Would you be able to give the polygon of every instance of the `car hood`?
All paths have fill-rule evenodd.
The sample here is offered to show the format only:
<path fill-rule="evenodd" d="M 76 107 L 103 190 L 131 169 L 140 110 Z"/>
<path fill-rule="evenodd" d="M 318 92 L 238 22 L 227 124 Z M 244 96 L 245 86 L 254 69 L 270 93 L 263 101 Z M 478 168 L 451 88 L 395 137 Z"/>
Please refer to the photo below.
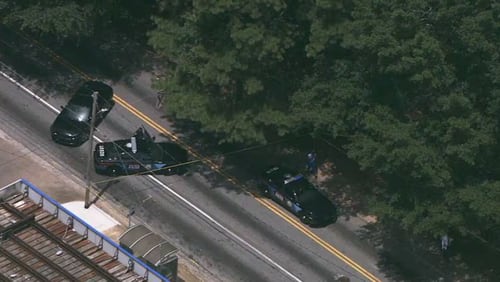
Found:
<path fill-rule="evenodd" d="M 70 136 L 76 136 L 81 134 L 89 130 L 87 125 L 86 124 L 86 123 L 74 121 L 69 120 L 60 116 L 58 116 L 54 122 L 51 127 L 51 132 L 63 135 Z"/>
<path fill-rule="evenodd" d="M 299 202 L 303 209 L 307 211 L 311 212 L 315 214 L 332 214 L 336 212 L 336 209 L 333 203 L 326 197 L 317 190 L 308 190 L 303 193 L 299 198 Z"/>

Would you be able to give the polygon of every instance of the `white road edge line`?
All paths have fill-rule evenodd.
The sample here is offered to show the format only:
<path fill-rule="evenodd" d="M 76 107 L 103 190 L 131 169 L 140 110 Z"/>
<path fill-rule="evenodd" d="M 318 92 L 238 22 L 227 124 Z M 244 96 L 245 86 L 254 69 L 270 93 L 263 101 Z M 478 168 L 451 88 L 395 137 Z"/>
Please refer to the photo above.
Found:
<path fill-rule="evenodd" d="M 208 214 L 186 199 L 166 185 L 159 180 L 155 176 L 147 175 L 150 179 L 157 183 L 177 198 L 179 199 L 202 215 L 204 217 L 235 239 L 258 255 L 265 259 L 269 263 L 281 271 L 294 280 L 298 282 L 302 281 L 297 277 L 276 262 L 252 245 L 234 233 L 217 221 L 212 217 Z"/>
<path fill-rule="evenodd" d="M 177 198 L 196 211 L 212 223 L 221 229 L 242 244 L 259 256 L 263 258 L 270 264 L 285 274 L 293 280 L 299 282 L 303 282 L 299 278 L 287 270 L 282 266 L 276 262 L 266 255 L 261 251 L 234 233 L 217 221 L 211 216 L 172 189 L 155 177 L 149 174 L 148 177 L 170 193 Z M 28 88 L 23 85 L 5 73 L 0 70 L 0 74 L 8 80 L 23 90 L 31 96 L 56 113 L 59 114 L 60 112 L 57 108 L 53 106 Z M 94 139 L 99 142 L 103 142 L 104 141 L 94 135 Z"/>
<path fill-rule="evenodd" d="M 11 77 L 5 73 L 1 71 L 0 70 L 0 74 L 6 78 L 8 80 L 17 86 L 22 89 L 29 94 L 34 98 L 43 104 L 50 109 L 58 114 L 60 113 L 60 111 L 37 95 L 29 89 Z"/>

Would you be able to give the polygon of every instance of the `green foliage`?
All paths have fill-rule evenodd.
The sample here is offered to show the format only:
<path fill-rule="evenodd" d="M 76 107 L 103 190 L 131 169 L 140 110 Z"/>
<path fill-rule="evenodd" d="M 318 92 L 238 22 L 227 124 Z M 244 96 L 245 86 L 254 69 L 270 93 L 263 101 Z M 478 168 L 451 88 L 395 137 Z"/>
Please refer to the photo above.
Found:
<path fill-rule="evenodd" d="M 464 188 L 458 190 L 458 198 L 463 203 L 469 218 L 473 215 L 472 218 L 474 219 L 473 224 L 482 223 L 492 226 L 500 224 L 500 219 L 498 216 L 500 213 L 500 181 L 488 181 L 483 183 L 474 185 L 470 185 Z M 489 227 L 488 225 L 483 227 Z"/>
<path fill-rule="evenodd" d="M 375 1 L 234 0 L 148 1 L 10 1 L 0 0 L 0 15 L 3 22 L 29 30 L 62 38 L 92 38 L 96 32 L 109 32 L 122 27 L 152 26 L 148 35 L 149 44 L 173 66 L 157 85 L 169 93 L 168 110 L 177 117 L 198 122 L 204 131 L 217 133 L 222 142 L 265 143 L 278 136 L 308 133 L 345 139 L 347 154 L 365 170 L 382 176 L 386 183 L 374 190 L 372 209 L 382 219 L 394 220 L 415 233 L 433 235 L 454 230 L 464 232 L 498 224 L 500 138 L 500 4 L 490 1 L 407 1 L 397 0 Z"/>
<path fill-rule="evenodd" d="M 466 217 L 457 207 L 464 204 L 464 199 L 451 196 L 463 187 L 480 180 L 490 171 L 498 171 L 498 163 L 484 161 L 485 154 L 498 154 L 498 117 L 495 113 L 499 110 L 494 93 L 498 90 L 498 84 L 494 85 L 491 79 L 483 79 L 495 75 L 490 71 L 498 69 L 498 51 L 490 46 L 499 44 L 498 37 L 487 35 L 498 31 L 498 22 L 494 24 L 491 17 L 492 11 L 487 8 L 465 4 L 438 7 L 430 3 L 387 1 L 371 7 L 361 6 L 354 9 L 354 19 L 344 22 L 341 30 L 346 33 L 341 44 L 359 55 L 356 59 L 369 73 L 364 75 L 371 84 L 371 109 L 367 111 L 361 126 L 348 146 L 350 156 L 359 161 L 363 168 L 382 174 L 389 181 L 385 191 L 391 195 L 399 195 L 385 214 L 401 221 L 404 226 L 418 233 L 437 234 L 446 230 L 475 229 L 473 221 L 462 219 L 481 212 L 468 210 Z M 490 60 L 477 60 L 484 57 Z M 456 16 L 451 20 L 450 14 Z"/>
<path fill-rule="evenodd" d="M 164 10 L 178 10 L 178 14 L 165 17 L 155 17 L 156 28 L 150 34 L 150 44 L 159 52 L 176 64 L 175 75 L 167 77 L 167 85 L 172 85 L 167 91 L 182 102 L 173 102 L 168 104 L 168 109 L 177 116 L 199 122 L 205 130 L 220 133 L 224 136 L 223 142 L 266 142 L 269 135 L 282 135 L 289 132 L 291 124 L 288 109 L 289 99 L 295 88 L 300 84 L 299 80 L 293 81 L 294 77 L 300 78 L 294 66 L 302 63 L 305 59 L 301 51 L 304 47 L 304 37 L 308 27 L 299 25 L 302 11 L 295 5 L 281 1 L 262 1 L 192 1 L 189 6 L 182 3 L 164 4 Z"/>
<path fill-rule="evenodd" d="M 174 75 L 167 78 L 167 91 L 174 94 L 168 109 L 177 116 L 199 122 L 205 130 L 217 132 L 225 138 L 221 141 L 266 142 L 271 136 L 302 133 L 328 135 L 348 140 L 346 147 L 349 156 L 358 162 L 363 169 L 383 176 L 386 184 L 377 190 L 372 207 L 381 218 L 391 218 L 416 233 L 434 235 L 453 230 L 475 229 L 475 222 L 491 222 L 500 217 L 500 212 L 487 197 L 496 198 L 493 187 L 476 183 L 496 183 L 500 174 L 498 137 L 500 116 L 500 66 L 499 61 L 500 5 L 482 1 L 477 2 L 401 1 L 281 1 L 262 0 L 258 1 L 213 1 L 163 2 L 164 11 L 174 11 L 155 18 L 156 28 L 150 32 L 150 44 L 176 64 Z"/>
<path fill-rule="evenodd" d="M 4 18 L 4 22 L 12 25 L 19 24 L 19 27 L 23 30 L 29 30 L 43 34 L 56 34 L 61 37 L 79 36 L 84 37 L 89 36 L 93 29 L 92 24 L 90 19 L 93 15 L 91 10 L 86 7 L 79 6 L 77 3 L 68 3 L 49 7 L 38 5 L 29 6 L 24 9 L 20 9 L 11 13 Z"/>
<path fill-rule="evenodd" d="M 358 125 L 362 119 L 367 106 L 364 101 L 366 93 L 363 89 L 359 87 L 360 82 L 350 78 L 340 78 L 336 80 L 319 80 L 315 78 L 306 78 L 302 87 L 291 98 L 291 104 L 292 114 L 290 117 L 296 126 L 300 126 L 295 130 L 310 130 L 318 134 L 324 134 L 333 135 L 333 137 L 344 136 L 348 136 L 354 133 L 353 126 Z"/>
<path fill-rule="evenodd" d="M 0 18 L 2 23 L 11 26 L 43 36 L 48 36 L 62 40 L 77 40 L 88 39 L 100 32 L 112 29 L 121 29 L 120 25 L 126 24 L 130 28 L 137 27 L 138 24 L 147 25 L 144 21 L 144 16 L 149 20 L 149 15 L 142 15 L 140 13 L 146 11 L 150 11 L 153 3 L 144 0 L 142 4 L 132 3 L 136 1 L 116 0 L 92 1 L 91 0 L 79 1 L 67 1 L 57 0 L 35 1 L 19 0 L 21 1 L 0 1 Z"/>
<path fill-rule="evenodd" d="M 27 30 L 41 34 L 54 34 L 61 38 L 72 37 L 84 37 L 90 35 L 93 30 L 92 17 L 93 19 L 92 7 L 85 5 L 80 5 L 71 1 L 58 1 L 54 0 L 35 3 L 28 1 L 11 1 L 0 6 L 0 12 L 2 15 L 2 22 L 7 25 L 16 26 L 23 30 Z"/>
<path fill-rule="evenodd" d="M 404 177 L 405 182 L 429 185 L 433 187 L 445 187 L 450 184 L 451 178 L 446 162 L 444 161 L 438 151 L 421 140 L 418 135 L 418 128 L 415 124 L 398 121 L 390 112 L 387 107 L 379 106 L 365 114 L 364 121 L 364 128 L 352 137 L 352 141 L 348 147 L 350 157 L 357 160 L 363 169 L 370 169 L 376 173 L 388 176 L 393 176 Z"/>

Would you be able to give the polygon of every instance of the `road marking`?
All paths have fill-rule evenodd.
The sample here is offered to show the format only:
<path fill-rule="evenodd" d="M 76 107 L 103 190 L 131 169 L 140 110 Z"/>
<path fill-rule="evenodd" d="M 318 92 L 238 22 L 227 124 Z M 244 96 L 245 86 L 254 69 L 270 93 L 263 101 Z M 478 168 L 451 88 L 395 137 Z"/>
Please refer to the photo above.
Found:
<path fill-rule="evenodd" d="M 31 96 L 54 112 L 57 113 L 58 113 L 61 111 L 57 110 L 58 109 L 47 102 L 42 98 L 38 96 L 33 92 L 29 89 L 15 80 L 5 73 L 1 71 L 0 70 L 0 74 L 5 78 L 20 88 L 26 92 Z"/>
<path fill-rule="evenodd" d="M 196 211 L 212 223 L 221 229 L 232 237 L 255 253 L 262 257 L 269 263 L 284 273 L 294 281 L 302 281 L 297 277 L 276 262 L 255 247 L 239 236 L 224 226 L 208 214 L 186 199 L 162 182 L 152 175 L 148 175 L 148 177 L 173 195 L 177 198 Z"/>
<path fill-rule="evenodd" d="M 167 135 L 184 147 L 194 156 L 198 158 L 214 170 L 222 175 L 231 182 L 241 188 L 244 192 L 252 197 L 261 204 L 286 221 L 328 251 L 371 281 L 376 282 L 381 281 L 377 277 L 368 271 L 314 233 L 311 231 L 296 219 L 292 217 L 287 213 L 282 211 L 270 200 L 261 198 L 248 190 L 244 184 L 239 182 L 237 179 L 223 171 L 219 166 L 209 159 L 204 157 L 171 133 L 170 131 L 166 129 L 122 99 L 115 94 L 115 97 L 118 103 L 130 111 L 140 119 L 161 133 Z"/>
<path fill-rule="evenodd" d="M 302 280 L 290 272 L 282 266 L 258 249 L 236 234 L 220 223 L 207 213 L 169 187 L 156 177 L 151 175 L 146 176 L 159 185 L 185 204 L 196 211 L 206 219 L 238 242 L 243 245 L 255 254 L 263 258 L 267 263 L 276 268 L 293 280 L 298 282 L 302 282 Z M 18 82 L 5 73 L 0 70 L 0 74 L 8 80 L 13 83 L 34 98 L 54 112 L 58 114 L 60 111 L 28 88 Z M 94 135 L 93 138 L 99 142 L 103 142 L 103 140 Z"/>
<path fill-rule="evenodd" d="M 329 252 L 350 266 L 361 274 L 370 281 L 377 282 L 382 281 L 374 275 L 321 238 L 295 219 L 291 221 L 285 218 L 292 219 L 289 215 L 284 213 L 278 209 L 274 202 L 265 201 L 258 196 L 248 190 L 245 185 L 241 183 L 234 177 L 222 170 L 221 167 L 209 159 L 196 152 L 193 148 L 189 146 L 168 130 L 131 105 L 126 101 L 115 93 L 114 97 L 118 104 L 124 107 L 159 132 L 169 136 L 172 140 L 176 142 L 187 150 L 194 156 L 198 158 L 212 169 L 222 175 L 230 182 L 238 186 L 247 194 L 251 196 L 261 204 L 286 221 L 317 243 Z M 21 35 L 26 39 L 34 42 L 44 50 L 57 61 L 80 75 L 81 76 L 87 79 L 92 79 L 92 77 L 88 75 L 72 64 L 35 40 Z"/>
<path fill-rule="evenodd" d="M 286 212 L 281 209 L 281 207 L 276 207 L 273 202 L 269 199 L 257 199 L 259 202 L 275 212 L 277 214 L 309 237 L 318 244 L 337 257 L 345 263 L 353 268 L 364 276 L 371 281 L 380 281 L 380 280 L 361 266 L 328 243 L 311 231 L 303 224 L 296 219 L 296 218 L 291 216 Z"/>
<path fill-rule="evenodd" d="M 7 74 L 1 71 L 0 70 L 0 74 L 5 78 L 20 88 L 27 93 L 36 100 L 41 103 L 55 113 L 58 114 L 60 113 L 60 110 L 59 110 L 46 101 L 41 97 L 36 94 L 28 88 L 23 85 L 11 77 Z M 95 141 L 102 142 L 104 141 L 102 140 L 95 135 L 93 137 Z"/>

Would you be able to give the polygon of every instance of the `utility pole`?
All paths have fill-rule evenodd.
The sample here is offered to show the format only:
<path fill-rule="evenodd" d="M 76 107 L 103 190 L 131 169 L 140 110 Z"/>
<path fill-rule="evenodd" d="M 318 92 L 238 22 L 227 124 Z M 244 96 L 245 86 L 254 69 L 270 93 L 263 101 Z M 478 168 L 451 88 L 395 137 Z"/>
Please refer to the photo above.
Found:
<path fill-rule="evenodd" d="M 90 177 L 91 165 L 93 157 L 92 155 L 93 151 L 93 138 L 95 121 L 97 104 L 98 92 L 94 91 L 92 95 L 93 100 L 92 107 L 92 111 L 90 123 L 90 132 L 88 157 L 87 164 L 86 177 L 87 183 L 85 193 L 85 209 L 88 209 L 90 205 L 90 201 L 89 199 L 90 197 L 91 181 Z"/>

